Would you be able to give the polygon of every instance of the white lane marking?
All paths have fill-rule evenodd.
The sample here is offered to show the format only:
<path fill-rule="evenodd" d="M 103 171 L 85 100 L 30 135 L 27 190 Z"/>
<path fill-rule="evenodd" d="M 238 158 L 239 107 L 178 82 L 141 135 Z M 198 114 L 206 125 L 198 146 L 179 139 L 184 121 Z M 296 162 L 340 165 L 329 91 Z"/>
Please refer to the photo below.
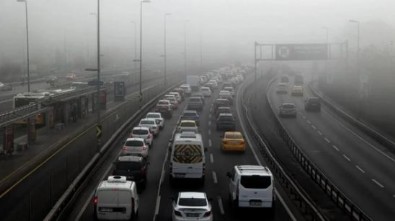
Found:
<path fill-rule="evenodd" d="M 385 153 L 381 150 L 376 147 L 372 144 L 367 141 L 357 134 L 350 129 L 345 126 L 342 122 L 338 120 L 338 121 L 340 125 L 341 126 L 348 131 L 365 143 L 369 146 L 373 148 L 375 150 L 380 153 L 393 162 L 395 162 L 395 159 Z M 330 115 L 332 114 L 328 113 L 326 114 Z M 334 117 L 333 117 L 333 118 L 337 119 Z"/>
<path fill-rule="evenodd" d="M 316 126 L 312 125 L 311 126 L 315 131 L 317 129 Z"/>
<path fill-rule="evenodd" d="M 211 130 L 209 128 L 208 133 L 208 135 L 211 136 Z"/>
<path fill-rule="evenodd" d="M 375 184 L 382 188 L 384 188 L 384 186 L 376 180 L 375 179 L 371 179 Z"/>
<path fill-rule="evenodd" d="M 155 213 L 153 214 L 157 215 L 159 213 L 160 203 L 161 196 L 159 195 L 156 200 Z"/>
<path fill-rule="evenodd" d="M 347 156 L 344 154 L 343 153 L 343 157 L 350 162 L 351 162 L 351 159 Z"/>
<path fill-rule="evenodd" d="M 210 153 L 210 163 L 213 164 L 214 162 L 214 158 L 212 153 Z"/>
<path fill-rule="evenodd" d="M 209 128 L 211 125 L 211 121 L 209 121 L 208 124 Z"/>
<path fill-rule="evenodd" d="M 317 131 L 317 133 L 321 136 L 322 136 L 322 132 L 321 131 Z"/>
<path fill-rule="evenodd" d="M 221 214 L 224 215 L 225 213 L 222 201 L 222 199 L 219 195 L 217 198 L 219 207 L 220 209 Z"/>
<path fill-rule="evenodd" d="M 337 151 L 339 151 L 339 148 L 337 146 L 333 145 L 331 146 Z"/>
<path fill-rule="evenodd" d="M 366 173 L 364 170 L 357 165 L 356 164 L 356 168 L 363 173 Z"/>
<path fill-rule="evenodd" d="M 330 143 L 330 140 L 326 137 L 323 139 L 328 143 Z"/>
<path fill-rule="evenodd" d="M 210 138 L 208 141 L 208 147 L 211 148 L 212 146 L 212 142 Z"/>
<path fill-rule="evenodd" d="M 214 184 L 217 184 L 218 183 L 217 176 L 215 171 L 212 171 L 213 180 Z"/>
<path fill-rule="evenodd" d="M 311 124 L 311 121 L 309 120 L 305 121 L 309 124 Z"/>

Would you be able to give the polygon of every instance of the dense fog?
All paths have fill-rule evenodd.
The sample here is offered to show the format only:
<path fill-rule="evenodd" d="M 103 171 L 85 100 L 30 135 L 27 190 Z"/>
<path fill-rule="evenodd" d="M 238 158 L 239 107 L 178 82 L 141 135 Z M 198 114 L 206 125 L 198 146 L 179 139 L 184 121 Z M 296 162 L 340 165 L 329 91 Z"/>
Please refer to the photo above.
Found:
<path fill-rule="evenodd" d="M 163 68 L 163 57 L 164 13 L 172 13 L 167 16 L 167 56 L 169 69 L 183 68 L 184 42 L 186 40 L 188 67 L 192 68 L 201 65 L 232 63 L 236 61 L 251 62 L 253 58 L 253 41 L 264 43 L 326 43 L 327 30 L 329 42 L 340 42 L 349 41 L 350 55 L 356 48 L 356 25 L 348 20 L 353 19 L 360 22 L 360 36 L 361 48 L 369 47 L 382 52 L 386 51 L 393 56 L 394 46 L 395 2 L 390 0 L 369 0 L 365 1 L 351 0 L 342 1 L 324 0 L 306 0 L 302 1 L 286 0 L 277 1 L 245 0 L 153 0 L 148 3 L 143 3 L 143 62 L 145 66 L 154 70 Z M 83 70 L 87 66 L 96 65 L 97 0 L 28 0 L 28 15 L 31 71 L 44 74 L 55 72 L 64 73 Z M 100 0 L 101 9 L 100 14 L 102 69 L 121 69 L 134 67 L 132 61 L 135 57 L 136 48 L 138 57 L 140 18 L 140 0 Z M 14 0 L 1 0 L 0 5 L 0 57 L 1 77 L 6 77 L 11 72 L 18 74 L 25 72 L 26 60 L 26 38 L 25 3 Z"/>

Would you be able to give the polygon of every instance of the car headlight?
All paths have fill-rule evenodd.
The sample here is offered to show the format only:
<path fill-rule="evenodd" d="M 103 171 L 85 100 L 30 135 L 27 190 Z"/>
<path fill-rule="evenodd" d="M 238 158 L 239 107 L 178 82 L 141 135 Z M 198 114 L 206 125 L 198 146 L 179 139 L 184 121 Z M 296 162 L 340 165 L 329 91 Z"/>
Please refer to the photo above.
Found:
<path fill-rule="evenodd" d="M 182 216 L 181 212 L 180 212 L 176 210 L 174 210 L 175 217 L 176 216 Z"/>

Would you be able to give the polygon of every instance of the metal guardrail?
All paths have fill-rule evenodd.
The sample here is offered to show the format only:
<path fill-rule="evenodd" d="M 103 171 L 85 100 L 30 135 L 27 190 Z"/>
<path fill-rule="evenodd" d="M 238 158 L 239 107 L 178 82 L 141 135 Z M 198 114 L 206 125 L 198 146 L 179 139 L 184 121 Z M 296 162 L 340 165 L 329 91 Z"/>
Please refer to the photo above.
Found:
<path fill-rule="evenodd" d="M 117 130 L 100 150 L 100 152 L 96 154 L 84 168 L 81 172 L 74 180 L 64 193 L 52 208 L 47 215 L 44 220 L 58 220 L 63 214 L 64 210 L 68 207 L 70 202 L 74 200 L 80 189 L 89 179 L 87 178 L 97 165 L 100 159 L 104 157 L 107 151 L 114 141 L 127 131 L 130 131 L 126 128 L 133 126 L 132 122 L 140 117 L 151 108 L 156 100 L 160 98 L 163 94 L 168 92 L 168 90 L 157 92 L 158 87 L 150 87 L 149 90 L 154 90 L 155 93 L 150 96 L 146 98 L 151 100 L 146 100 L 146 104 L 142 107 L 135 113 Z M 172 86 L 180 84 L 176 83 Z"/>
<path fill-rule="evenodd" d="M 314 87 L 309 84 L 309 88 L 313 93 L 313 94 L 321 99 L 325 105 L 335 112 L 337 114 L 348 122 L 357 127 L 381 144 L 389 148 L 393 151 L 395 151 L 395 142 L 387 137 L 376 130 L 372 128 L 365 123 L 355 118 L 348 113 L 347 113 L 336 105 L 335 103 L 331 101 L 323 94 L 317 91 Z"/>
<path fill-rule="evenodd" d="M 0 126 L 7 123 L 8 122 L 12 122 L 17 120 L 21 118 L 25 118 L 31 116 L 40 112 L 42 112 L 46 111 L 46 108 L 41 108 L 39 104 L 35 103 L 33 103 L 10 111 L 3 113 L 0 114 Z"/>
<path fill-rule="evenodd" d="M 321 213 L 315 204 L 297 183 L 295 183 L 278 161 L 277 161 L 272 152 L 260 134 L 255 123 L 252 119 L 251 114 L 248 109 L 246 104 L 243 103 L 244 112 L 244 116 L 247 120 L 248 124 L 247 123 L 248 134 L 252 136 L 255 141 L 255 143 L 265 159 L 265 161 L 271 169 L 272 172 L 275 176 L 277 181 L 290 195 L 292 200 L 297 202 L 295 205 L 298 207 L 306 220 L 317 221 L 321 221 L 328 220 Z M 244 97 L 244 90 L 242 90 L 242 95 L 240 96 Z M 246 100 L 249 102 L 249 98 L 243 100 Z"/>
<path fill-rule="evenodd" d="M 271 108 L 273 116 L 275 120 L 279 134 L 285 143 L 286 143 L 297 160 L 310 177 L 312 178 L 314 182 L 318 184 L 321 189 L 333 200 L 340 209 L 350 215 L 353 220 L 362 221 L 368 221 L 373 220 L 368 216 L 354 203 L 349 199 L 346 196 L 340 189 L 327 178 L 324 174 L 309 158 L 290 136 L 285 128 L 282 124 L 274 110 L 266 92 L 265 100 L 269 103 Z M 272 79 L 268 84 L 268 89 L 275 80 L 276 79 Z"/>

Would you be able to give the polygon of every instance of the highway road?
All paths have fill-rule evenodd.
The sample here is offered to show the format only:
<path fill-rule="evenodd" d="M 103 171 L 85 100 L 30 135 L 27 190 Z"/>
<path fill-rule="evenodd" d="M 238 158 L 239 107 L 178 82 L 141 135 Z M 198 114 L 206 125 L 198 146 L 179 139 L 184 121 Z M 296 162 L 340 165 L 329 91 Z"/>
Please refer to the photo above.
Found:
<path fill-rule="evenodd" d="M 369 216 L 375 220 L 392 220 L 395 216 L 395 208 L 393 204 L 395 200 L 395 178 L 392 170 L 395 165 L 395 155 L 390 152 L 384 147 L 353 126 L 341 119 L 327 108 L 324 105 L 320 113 L 308 112 L 304 111 L 304 98 L 312 95 L 305 84 L 305 92 L 304 97 L 290 96 L 290 93 L 286 94 L 277 94 L 275 89 L 276 81 L 269 90 L 268 96 L 275 113 L 278 113 L 278 108 L 281 103 L 286 102 L 292 102 L 296 104 L 297 108 L 297 118 L 281 118 L 282 123 L 290 135 L 309 157 L 334 184 L 350 199 L 355 203 Z"/>
<path fill-rule="evenodd" d="M 171 137 L 179 116 L 185 105 L 183 103 L 173 116 L 173 118 L 167 121 L 164 129 L 154 141 L 154 145 L 149 154 L 150 163 L 148 174 L 148 180 L 147 187 L 140 196 L 141 208 L 140 208 L 138 220 L 171 220 L 172 208 L 171 202 L 171 197 L 175 196 L 178 191 L 190 190 L 205 191 L 212 200 L 214 220 L 290 220 L 284 207 L 280 202 L 280 200 L 276 200 L 276 208 L 274 217 L 270 218 L 266 211 L 256 210 L 248 210 L 232 211 L 228 204 L 227 181 L 226 172 L 230 170 L 234 164 L 257 164 L 257 158 L 263 162 L 260 156 L 255 156 L 252 150 L 253 146 L 248 146 L 246 153 L 224 153 L 219 148 L 221 132 L 215 131 L 215 121 L 212 114 L 211 106 L 214 99 L 218 92 L 210 98 L 207 98 L 204 109 L 201 114 L 201 123 L 200 128 L 204 141 L 205 146 L 208 150 L 206 157 L 207 168 L 206 173 L 206 180 L 203 187 L 197 186 L 193 183 L 189 182 L 181 182 L 174 186 L 170 186 L 168 170 L 168 142 Z M 106 160 L 106 165 L 104 164 L 81 194 L 77 202 L 73 204 L 73 209 L 67 220 L 93 220 L 93 209 L 92 198 L 93 192 L 99 181 L 108 175 L 112 170 L 112 163 L 115 159 L 121 148 L 122 142 L 117 142 L 118 147 Z M 241 130 L 240 124 L 237 124 L 237 129 Z M 234 111 L 236 115 L 236 105 L 234 105 Z"/>

